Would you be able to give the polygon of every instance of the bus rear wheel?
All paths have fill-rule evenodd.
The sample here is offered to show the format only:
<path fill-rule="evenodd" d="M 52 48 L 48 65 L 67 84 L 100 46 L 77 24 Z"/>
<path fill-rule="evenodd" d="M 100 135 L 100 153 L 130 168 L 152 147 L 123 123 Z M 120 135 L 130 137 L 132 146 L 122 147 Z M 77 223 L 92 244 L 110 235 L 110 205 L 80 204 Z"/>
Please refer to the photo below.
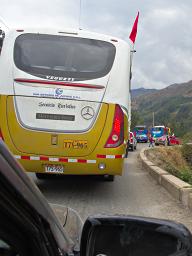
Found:
<path fill-rule="evenodd" d="M 125 154 L 125 158 L 129 157 L 128 156 L 129 148 L 129 143 L 127 143 L 126 151 Z"/>
<path fill-rule="evenodd" d="M 113 182 L 115 178 L 114 175 L 103 175 L 103 180 L 109 182 Z"/>
<path fill-rule="evenodd" d="M 45 179 L 47 178 L 47 174 L 43 173 L 35 173 L 37 179 L 42 179 L 40 180 Z"/>

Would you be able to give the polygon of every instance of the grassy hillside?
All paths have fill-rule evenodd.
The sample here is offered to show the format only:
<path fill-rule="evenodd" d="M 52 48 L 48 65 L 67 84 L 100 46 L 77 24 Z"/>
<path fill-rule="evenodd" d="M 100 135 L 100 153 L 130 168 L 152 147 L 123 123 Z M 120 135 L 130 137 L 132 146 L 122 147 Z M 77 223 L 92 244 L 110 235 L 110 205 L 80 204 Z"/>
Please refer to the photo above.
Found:
<path fill-rule="evenodd" d="M 182 154 L 186 151 L 182 149 L 184 148 L 179 146 L 176 146 L 172 147 L 157 147 L 151 150 L 146 151 L 148 159 L 154 163 L 158 166 L 179 178 L 183 180 L 192 184 L 192 167 L 191 163 L 187 162 L 184 154 Z M 192 148 L 190 145 L 190 150 L 192 150 Z"/>
<path fill-rule="evenodd" d="M 192 131 L 192 80 L 187 83 L 179 84 L 175 84 L 170 86 L 166 88 L 149 94 L 137 96 L 138 97 L 133 97 L 133 113 L 135 109 L 143 119 L 144 123 L 148 125 L 148 126 L 152 126 L 152 114 L 154 111 L 155 119 L 155 125 L 159 125 L 163 124 L 171 127 L 178 136 L 182 136 L 187 133 Z"/>
<path fill-rule="evenodd" d="M 139 88 L 137 89 L 132 89 L 131 93 L 133 98 L 138 97 L 142 95 L 142 96 L 148 94 L 154 93 L 158 91 L 155 89 L 151 89 Z"/>

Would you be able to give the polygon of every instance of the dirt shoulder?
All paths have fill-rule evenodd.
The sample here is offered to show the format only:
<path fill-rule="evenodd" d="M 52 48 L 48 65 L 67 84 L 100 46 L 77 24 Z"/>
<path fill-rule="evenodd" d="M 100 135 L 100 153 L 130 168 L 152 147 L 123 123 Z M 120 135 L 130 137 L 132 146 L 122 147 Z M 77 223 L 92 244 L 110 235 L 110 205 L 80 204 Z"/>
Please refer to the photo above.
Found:
<path fill-rule="evenodd" d="M 182 150 L 182 146 L 175 146 L 169 147 L 159 146 L 146 151 L 146 155 L 148 159 L 156 165 L 172 174 L 186 182 L 192 184 L 192 165 L 191 167 L 183 156 Z"/>

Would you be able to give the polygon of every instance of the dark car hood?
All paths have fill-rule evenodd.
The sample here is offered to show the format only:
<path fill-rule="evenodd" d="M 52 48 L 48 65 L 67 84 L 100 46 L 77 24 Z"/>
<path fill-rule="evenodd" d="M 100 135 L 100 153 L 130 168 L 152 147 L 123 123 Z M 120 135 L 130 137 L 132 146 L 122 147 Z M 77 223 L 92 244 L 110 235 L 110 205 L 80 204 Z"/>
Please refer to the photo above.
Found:
<path fill-rule="evenodd" d="M 59 220 L 56 216 L 54 212 L 38 188 L 29 176 L 25 172 L 23 168 L 14 158 L 11 153 L 5 145 L 3 141 L 0 138 L 0 155 L 1 161 L 6 164 L 7 168 L 0 168 L 0 174 L 6 179 L 10 189 L 12 188 L 20 199 L 21 198 L 28 207 L 32 209 L 34 213 L 44 220 L 49 224 L 50 230 L 57 242 L 61 249 L 66 252 L 70 252 L 74 248 L 75 244 L 74 243 L 68 234 L 64 229 L 61 224 Z M 65 218 L 70 211 L 65 206 L 64 214 Z"/>

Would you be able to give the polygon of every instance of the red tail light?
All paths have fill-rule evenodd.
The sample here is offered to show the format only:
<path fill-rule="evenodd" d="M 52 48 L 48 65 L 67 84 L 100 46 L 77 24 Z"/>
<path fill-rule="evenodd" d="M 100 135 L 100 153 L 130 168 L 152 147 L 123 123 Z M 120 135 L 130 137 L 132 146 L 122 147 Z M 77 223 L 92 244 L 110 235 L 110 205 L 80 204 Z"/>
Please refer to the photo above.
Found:
<path fill-rule="evenodd" d="M 0 130 L 0 139 L 4 140 L 4 139 L 1 129 Z"/>
<path fill-rule="evenodd" d="M 78 83 L 62 82 L 58 81 L 42 80 L 26 79 L 21 78 L 18 78 L 14 79 L 15 82 L 22 83 L 40 84 L 49 85 L 54 85 L 70 87 L 89 88 L 92 89 L 103 89 L 106 87 L 99 85 L 82 84 Z"/>
<path fill-rule="evenodd" d="M 124 115 L 122 110 L 120 106 L 116 104 L 114 117 L 112 130 L 110 135 L 106 143 L 105 148 L 114 148 L 120 146 L 124 141 Z"/>

